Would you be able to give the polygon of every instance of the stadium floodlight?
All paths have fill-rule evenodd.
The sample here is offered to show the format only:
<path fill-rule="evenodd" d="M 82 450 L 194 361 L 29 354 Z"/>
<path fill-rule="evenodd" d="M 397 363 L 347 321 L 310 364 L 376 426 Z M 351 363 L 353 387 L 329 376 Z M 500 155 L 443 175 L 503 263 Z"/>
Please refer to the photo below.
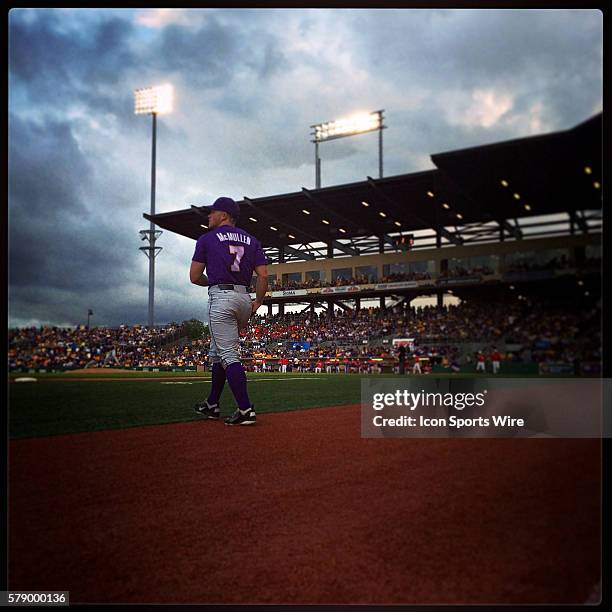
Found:
<path fill-rule="evenodd" d="M 315 125 L 311 126 L 314 130 L 313 134 L 316 141 L 320 142 L 326 140 L 330 140 L 378 130 L 382 128 L 383 120 L 382 114 L 384 110 L 367 113 L 360 113 L 347 118 Z"/>
<path fill-rule="evenodd" d="M 156 142 L 156 135 L 157 115 L 169 113 L 173 110 L 174 92 L 172 85 L 168 84 L 158 86 L 138 89 L 134 90 L 134 111 L 135 115 L 148 114 L 152 115 L 152 151 L 151 174 L 151 202 L 150 215 L 154 217 L 155 211 Z M 149 289 L 148 322 L 149 328 L 154 326 L 154 296 L 155 274 L 155 258 L 162 248 L 155 245 L 156 241 L 162 232 L 155 229 L 155 224 L 151 220 L 149 230 L 140 230 L 141 240 L 149 240 L 149 246 L 139 248 L 149 258 Z"/>
<path fill-rule="evenodd" d="M 138 89 L 134 91 L 134 110 L 135 114 L 164 114 L 173 111 L 173 103 L 174 93 L 172 85 L 165 84 L 160 86 Z"/>
<path fill-rule="evenodd" d="M 356 135 L 375 131 L 379 131 L 379 178 L 383 177 L 383 151 L 382 130 L 386 128 L 383 117 L 384 109 L 365 113 L 358 113 L 343 119 L 311 125 L 312 130 L 311 135 L 315 138 L 311 141 L 315 144 L 315 166 L 316 188 L 321 188 L 321 161 L 319 155 L 319 144 L 322 142 Z"/>

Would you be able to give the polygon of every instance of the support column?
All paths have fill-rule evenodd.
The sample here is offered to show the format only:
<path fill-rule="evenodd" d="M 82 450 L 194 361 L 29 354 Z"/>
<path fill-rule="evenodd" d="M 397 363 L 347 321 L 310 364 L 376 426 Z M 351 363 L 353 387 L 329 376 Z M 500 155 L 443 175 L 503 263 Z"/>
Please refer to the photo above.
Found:
<path fill-rule="evenodd" d="M 329 318 L 333 318 L 334 316 L 334 305 L 333 301 L 329 300 L 327 301 L 328 305 L 328 316 Z"/>
<path fill-rule="evenodd" d="M 281 316 L 285 314 L 284 309 L 284 303 L 280 303 L 279 306 L 279 315 L 281 315 Z"/>
<path fill-rule="evenodd" d="M 272 303 L 269 303 L 268 306 L 268 316 L 271 317 L 272 317 Z"/>
<path fill-rule="evenodd" d="M 438 291 L 437 294 L 437 304 L 438 308 L 442 308 L 443 306 L 443 295 L 444 295 L 443 291 Z"/>
<path fill-rule="evenodd" d="M 380 308 L 383 309 L 385 308 L 386 304 L 386 300 L 385 296 L 381 296 L 380 299 Z"/>
<path fill-rule="evenodd" d="M 357 297 L 355 300 L 355 310 L 358 311 L 361 309 L 361 298 Z"/>
<path fill-rule="evenodd" d="M 332 243 L 328 243 L 327 248 L 327 258 L 333 258 L 333 245 Z"/>

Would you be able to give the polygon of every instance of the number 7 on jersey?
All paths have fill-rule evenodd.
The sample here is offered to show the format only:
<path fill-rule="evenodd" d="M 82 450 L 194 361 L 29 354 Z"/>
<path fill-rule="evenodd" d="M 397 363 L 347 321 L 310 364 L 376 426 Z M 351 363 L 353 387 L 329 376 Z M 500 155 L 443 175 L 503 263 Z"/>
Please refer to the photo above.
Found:
<path fill-rule="evenodd" d="M 237 245 L 228 245 L 230 254 L 234 255 L 234 260 L 230 268 L 232 272 L 233 271 L 238 272 L 240 271 L 240 262 L 242 257 L 244 253 L 244 247 Z"/>

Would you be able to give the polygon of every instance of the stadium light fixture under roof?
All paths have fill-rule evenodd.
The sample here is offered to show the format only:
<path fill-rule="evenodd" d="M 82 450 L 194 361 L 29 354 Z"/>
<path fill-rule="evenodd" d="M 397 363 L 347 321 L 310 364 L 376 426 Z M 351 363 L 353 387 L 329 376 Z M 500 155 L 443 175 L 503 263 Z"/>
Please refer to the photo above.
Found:
<path fill-rule="evenodd" d="M 172 84 L 166 84 L 158 86 L 138 89 L 134 90 L 134 114 L 162 114 L 171 112 L 173 109 L 173 103 L 174 93 Z"/>

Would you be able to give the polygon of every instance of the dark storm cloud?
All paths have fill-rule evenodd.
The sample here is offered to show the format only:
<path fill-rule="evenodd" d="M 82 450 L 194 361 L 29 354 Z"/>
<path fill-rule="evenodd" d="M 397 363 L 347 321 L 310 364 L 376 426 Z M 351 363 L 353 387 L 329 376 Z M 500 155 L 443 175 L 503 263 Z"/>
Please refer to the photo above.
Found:
<path fill-rule="evenodd" d="M 10 278 L 12 287 L 35 287 L 41 295 L 52 289 L 68 289 L 75 292 L 112 287 L 133 268 L 133 255 L 126 245 L 134 245 L 133 234 L 128 228 L 113 225 L 113 215 L 104 216 L 95 211 L 90 201 L 94 198 L 92 168 L 81 152 L 68 123 L 47 121 L 43 127 L 12 116 L 9 144 L 10 164 L 9 187 L 9 218 Z"/>
<path fill-rule="evenodd" d="M 159 59 L 159 66 L 163 72 L 188 72 L 190 80 L 200 87 L 204 89 L 230 86 L 238 68 L 247 66 L 262 79 L 266 79 L 284 67 L 287 61 L 274 36 L 266 32 L 262 32 L 245 35 L 230 24 L 223 23 L 210 14 L 199 29 L 192 30 L 176 25 L 170 25 L 165 28 L 154 52 Z M 251 110 L 245 107 L 244 111 Z"/>
<path fill-rule="evenodd" d="M 56 11 L 37 11 L 32 21 L 22 19 L 19 13 L 11 13 L 9 36 L 9 64 L 13 85 L 27 88 L 28 100 L 34 104 L 64 108 L 78 99 L 94 111 L 113 112 L 120 116 L 125 113 L 126 100 L 132 96 L 130 91 L 123 95 L 111 87 L 119 82 L 127 67 L 133 66 L 138 59 L 128 46 L 133 32 L 132 24 L 114 17 L 85 29 L 67 29 Z"/>
<path fill-rule="evenodd" d="M 70 213 L 78 213 L 81 205 L 80 197 L 82 185 L 90 179 L 91 173 L 73 136 L 69 123 L 48 121 L 44 123 L 26 122 L 11 114 L 9 136 L 9 191 L 12 202 L 17 206 L 11 212 L 34 218 L 41 217 L 51 221 L 63 211 Z"/>
<path fill-rule="evenodd" d="M 232 59 L 238 48 L 237 42 L 228 29 L 217 23 L 214 17 L 205 22 L 203 26 L 195 31 L 188 31 L 183 27 L 175 25 L 169 25 L 164 29 L 157 53 L 161 70 L 165 72 L 181 72 L 186 71 L 197 85 L 204 88 L 219 87 L 226 83 L 231 74 Z"/>

